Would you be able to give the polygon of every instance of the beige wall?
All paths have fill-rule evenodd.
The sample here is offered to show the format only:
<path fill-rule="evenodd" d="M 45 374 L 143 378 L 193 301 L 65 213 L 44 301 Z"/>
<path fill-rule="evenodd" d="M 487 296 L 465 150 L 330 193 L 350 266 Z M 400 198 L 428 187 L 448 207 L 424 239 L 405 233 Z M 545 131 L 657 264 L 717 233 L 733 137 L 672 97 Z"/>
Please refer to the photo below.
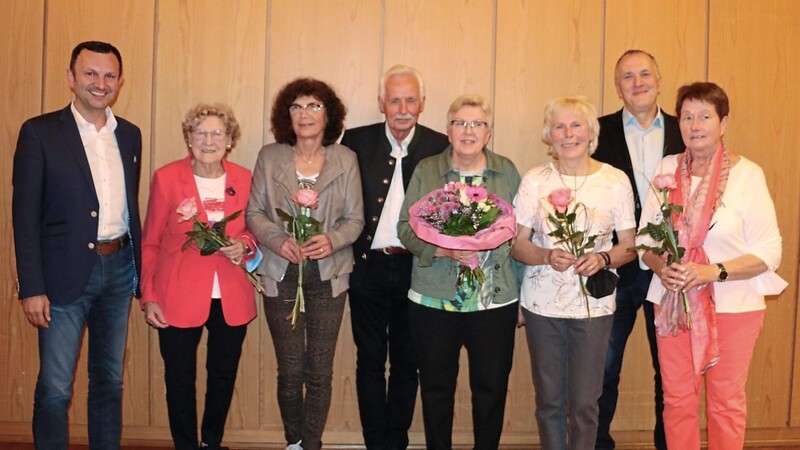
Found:
<path fill-rule="evenodd" d="M 0 0 L 6 26 L 0 30 L 0 58 L 2 70 L 0 117 L 0 194 L 0 265 L 10 268 L 0 275 L 0 440 L 28 439 L 37 364 L 36 331 L 26 323 L 17 302 L 10 211 L 12 158 L 18 129 L 25 118 L 65 106 L 71 97 L 64 79 L 70 50 L 78 41 L 92 39 L 111 41 L 121 50 L 125 63 L 125 83 L 114 112 L 138 124 L 143 131 L 145 169 L 140 199 L 145 206 L 152 170 L 186 154 L 179 126 L 184 111 L 201 100 L 231 103 L 243 127 L 243 138 L 230 159 L 251 168 L 261 145 L 273 140 L 268 125 L 271 99 L 283 84 L 298 76 L 313 76 L 333 84 L 349 108 L 348 128 L 380 120 L 376 99 L 380 73 L 397 62 L 417 66 L 426 78 L 427 104 L 421 122 L 443 132 L 448 103 L 459 94 L 475 91 L 488 97 L 495 107 L 494 150 L 513 159 L 522 173 L 548 159 L 539 137 L 544 103 L 555 95 L 585 93 L 606 114 L 622 106 L 613 89 L 612 67 L 621 52 L 635 46 L 657 55 L 663 76 L 661 105 L 672 113 L 676 87 L 686 82 L 708 79 L 720 83 L 730 95 L 732 108 L 726 144 L 764 167 L 777 208 L 784 241 L 784 261 L 779 272 L 791 285 L 781 296 L 770 299 L 765 330 L 759 341 L 748 386 L 749 440 L 800 441 L 800 373 L 796 302 L 798 281 L 800 158 L 789 133 L 799 126 L 794 108 L 800 101 L 800 89 L 790 76 L 799 73 L 795 31 L 800 25 L 800 13 L 795 0 L 674 0 L 667 2 L 642 2 L 634 0 L 245 0 L 221 2 L 216 0 Z M 249 328 L 226 436 L 227 443 L 282 443 L 282 428 L 275 399 L 275 361 L 266 324 L 261 316 Z M 138 308 L 132 308 L 125 370 L 124 439 L 137 442 L 169 439 L 161 362 L 155 333 L 145 326 Z M 652 376 L 641 323 L 635 332 L 625 361 L 619 410 L 614 424 L 619 442 L 647 442 L 652 424 Z M 324 440 L 330 444 L 361 444 L 354 383 L 355 352 L 347 312 L 335 360 L 334 397 Z M 503 443 L 526 445 L 537 442 L 528 353 L 520 330 L 509 392 Z M 468 379 L 463 369 L 457 393 L 454 443 L 471 443 Z M 71 413 L 74 440 L 86 439 L 85 356 L 80 363 Z M 420 408 L 412 426 L 412 443 L 423 443 Z M 203 378 L 197 396 L 202 404 Z"/>

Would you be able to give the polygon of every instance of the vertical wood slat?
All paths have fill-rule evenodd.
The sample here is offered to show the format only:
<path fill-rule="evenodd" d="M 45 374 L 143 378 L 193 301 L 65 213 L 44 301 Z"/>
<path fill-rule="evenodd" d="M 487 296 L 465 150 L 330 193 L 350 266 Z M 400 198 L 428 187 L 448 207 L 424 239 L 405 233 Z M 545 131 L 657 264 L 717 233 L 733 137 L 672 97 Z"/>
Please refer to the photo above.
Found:
<path fill-rule="evenodd" d="M 800 22 L 800 11 L 793 0 L 773 0 L 755 3 L 744 0 L 724 1 L 712 0 L 710 4 L 709 79 L 716 82 L 725 89 L 730 99 L 731 109 L 725 140 L 729 149 L 754 161 L 764 169 L 776 209 L 783 242 L 783 262 L 778 272 L 790 284 L 782 295 L 768 300 L 766 324 L 757 344 L 748 382 L 748 426 L 763 427 L 785 424 L 788 417 L 792 426 L 800 425 L 800 390 L 796 388 L 799 372 L 797 363 L 798 349 L 797 345 L 798 239 L 800 235 L 800 223 L 796 205 L 800 194 L 798 170 L 800 159 L 794 143 L 798 122 L 795 110 L 800 98 L 800 88 L 793 77 L 800 69 L 793 31 Z"/>
<path fill-rule="evenodd" d="M 21 124 L 27 119 L 41 113 L 42 77 L 43 26 L 45 11 L 44 0 L 27 2 L 8 2 L 2 9 L 8 21 L 16 26 L 8 26 L 0 28 L 0 58 L 4 84 L 2 91 L 4 100 L 0 105 L 0 179 L 5 180 L 0 185 L 0 205 L 2 209 L 0 225 L 0 266 L 11 269 L 0 273 L 0 362 L 0 366 L 7 368 L 0 377 L 0 422 L 17 422 L 29 420 L 32 413 L 32 402 L 35 377 L 38 367 L 36 332 L 27 321 L 18 302 L 18 297 L 11 217 L 12 184 L 11 186 L 13 156 Z"/>

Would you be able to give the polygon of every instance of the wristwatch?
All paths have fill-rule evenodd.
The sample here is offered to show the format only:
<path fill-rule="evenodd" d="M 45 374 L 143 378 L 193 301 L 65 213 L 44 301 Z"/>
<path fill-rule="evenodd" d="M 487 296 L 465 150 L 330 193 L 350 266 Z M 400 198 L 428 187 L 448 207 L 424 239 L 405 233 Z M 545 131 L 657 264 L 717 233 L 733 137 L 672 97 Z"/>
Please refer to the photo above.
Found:
<path fill-rule="evenodd" d="M 717 266 L 719 270 L 718 281 L 723 282 L 727 280 L 729 274 L 728 273 L 726 269 L 722 263 L 716 263 Z"/>

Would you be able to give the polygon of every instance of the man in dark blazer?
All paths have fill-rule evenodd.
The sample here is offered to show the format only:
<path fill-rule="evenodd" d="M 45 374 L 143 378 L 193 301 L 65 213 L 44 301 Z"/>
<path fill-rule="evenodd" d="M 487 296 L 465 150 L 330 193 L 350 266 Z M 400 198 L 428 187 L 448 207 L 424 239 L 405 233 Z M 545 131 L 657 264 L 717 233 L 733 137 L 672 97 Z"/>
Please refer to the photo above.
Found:
<path fill-rule="evenodd" d="M 641 205 L 649 188 L 656 166 L 664 155 L 679 153 L 685 150 L 676 118 L 662 111 L 657 104 L 661 80 L 659 69 L 655 58 L 647 52 L 635 49 L 626 51 L 618 60 L 615 67 L 615 85 L 617 93 L 624 103 L 624 107 L 618 111 L 600 118 L 600 132 L 597 149 L 592 157 L 624 171 L 628 176 L 633 187 L 637 225 L 641 215 Z M 616 409 L 624 349 L 635 322 L 639 308 L 643 306 L 652 361 L 655 372 L 655 403 L 656 425 L 654 431 L 654 446 L 660 450 L 666 449 L 662 417 L 663 407 L 663 395 L 657 353 L 653 304 L 644 299 L 653 273 L 639 268 L 638 259 L 618 268 L 620 279 L 617 287 L 616 306 L 605 367 L 603 392 L 599 400 L 599 423 L 595 449 L 615 449 L 615 442 L 608 431 Z"/>
<path fill-rule="evenodd" d="M 355 266 L 350 278 L 349 294 L 353 335 L 357 348 L 356 381 L 360 415 L 365 443 L 368 449 L 405 449 L 408 445 L 408 432 L 413 416 L 418 384 L 417 360 L 408 322 L 408 292 L 411 280 L 412 254 L 402 246 L 397 236 L 397 224 L 406 189 L 417 163 L 426 157 L 441 153 L 449 144 L 447 136 L 416 123 L 424 108 L 425 96 L 423 81 L 418 72 L 410 67 L 398 65 L 389 69 L 382 77 L 378 104 L 387 121 L 346 131 L 341 142 L 357 154 L 362 180 L 365 226 L 354 246 Z M 388 386 L 385 371 L 387 352 L 390 363 Z"/>
<path fill-rule="evenodd" d="M 122 82 L 122 62 L 119 50 L 107 43 L 90 41 L 79 44 L 73 51 L 66 78 L 75 98 L 66 108 L 27 120 L 21 128 L 14 157 L 12 213 L 20 303 L 28 321 L 38 329 L 40 368 L 34 398 L 33 436 L 37 448 L 66 449 L 68 444 L 68 409 L 71 399 L 74 374 L 84 328 L 89 330 L 88 370 L 89 374 L 88 413 L 89 442 L 92 448 L 112 449 L 120 447 L 122 376 L 128 314 L 132 295 L 138 295 L 141 232 L 138 205 L 141 152 L 141 132 L 136 126 L 112 114 L 110 107 Z"/>

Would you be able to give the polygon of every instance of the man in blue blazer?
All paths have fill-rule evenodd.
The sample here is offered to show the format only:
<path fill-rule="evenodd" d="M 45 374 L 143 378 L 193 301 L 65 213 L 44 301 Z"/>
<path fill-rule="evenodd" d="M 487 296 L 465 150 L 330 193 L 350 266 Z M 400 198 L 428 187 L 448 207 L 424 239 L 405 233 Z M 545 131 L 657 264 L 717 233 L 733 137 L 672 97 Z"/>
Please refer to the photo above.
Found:
<path fill-rule="evenodd" d="M 449 144 L 447 136 L 416 123 L 424 108 L 425 96 L 423 80 L 414 68 L 397 64 L 382 76 L 378 104 L 387 121 L 346 131 L 341 142 L 357 154 L 362 180 L 365 226 L 354 246 L 355 266 L 350 278 L 349 296 L 352 328 L 357 351 L 356 383 L 360 415 L 365 443 L 369 450 L 404 449 L 408 446 L 408 430 L 412 421 L 418 385 L 417 360 L 408 322 L 408 294 L 411 279 L 412 255 L 402 245 L 397 236 L 397 224 L 400 210 L 410 178 L 418 162 L 426 157 L 441 153 Z M 385 371 L 387 353 L 390 363 L 388 386 Z"/>
<path fill-rule="evenodd" d="M 657 165 L 664 155 L 679 153 L 685 150 L 676 118 L 664 112 L 656 105 L 662 78 L 655 58 L 645 51 L 633 49 L 625 52 L 618 60 L 615 67 L 615 85 L 617 93 L 624 103 L 624 107 L 618 111 L 600 118 L 600 132 L 597 149 L 592 157 L 624 171 L 628 176 L 633 187 L 637 225 L 641 215 L 641 206 L 650 187 L 650 183 Z M 655 402 L 656 424 L 654 431 L 654 446 L 660 450 L 666 449 L 662 417 L 663 407 L 663 395 L 657 353 L 653 304 L 644 299 L 653 273 L 639 268 L 637 259 L 617 269 L 620 276 L 616 296 L 616 306 L 605 367 L 603 392 L 599 400 L 599 423 L 595 449 L 615 449 L 615 443 L 608 430 L 616 409 L 623 355 L 627 340 L 633 328 L 639 308 L 643 306 L 652 361 L 655 372 Z"/>
<path fill-rule="evenodd" d="M 123 81 L 121 55 L 115 47 L 106 43 L 90 41 L 81 43 L 73 50 L 66 78 L 75 98 L 66 108 L 27 120 L 21 128 L 14 157 L 12 213 L 20 303 L 28 321 L 38 329 L 40 367 L 34 398 L 33 436 L 37 449 L 66 449 L 68 444 L 68 409 L 71 399 L 75 367 L 85 326 L 89 331 L 88 371 L 89 375 L 88 412 L 89 443 L 92 449 L 118 448 L 120 440 L 123 360 L 127 330 L 127 319 L 132 295 L 139 295 L 140 227 L 138 201 L 141 155 L 141 133 L 138 127 L 112 113 L 109 106 L 115 99 Z"/>

